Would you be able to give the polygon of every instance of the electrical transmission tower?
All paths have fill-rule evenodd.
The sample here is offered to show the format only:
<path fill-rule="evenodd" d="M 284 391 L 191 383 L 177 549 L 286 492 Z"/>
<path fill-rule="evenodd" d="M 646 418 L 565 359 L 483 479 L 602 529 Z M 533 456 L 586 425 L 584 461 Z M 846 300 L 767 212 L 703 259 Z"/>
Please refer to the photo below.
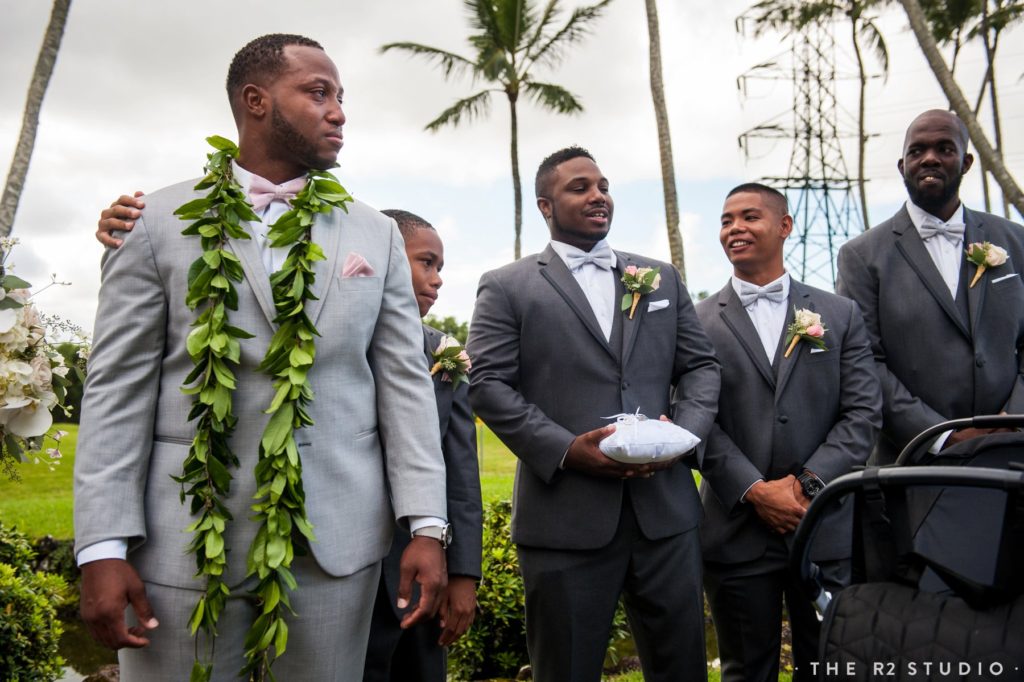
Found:
<path fill-rule="evenodd" d="M 792 123 L 786 123 L 787 113 L 782 114 L 743 133 L 738 140 L 749 161 L 751 157 L 751 145 L 756 140 L 789 140 L 792 145 L 787 176 L 765 176 L 762 182 L 783 192 L 787 197 L 794 222 L 793 233 L 788 240 L 785 255 L 787 269 L 802 282 L 832 290 L 836 279 L 835 258 L 839 248 L 850 236 L 865 230 L 855 195 L 858 180 L 849 175 L 840 144 L 840 137 L 857 137 L 840 130 L 836 92 L 835 42 L 829 21 L 816 21 L 790 35 L 791 47 L 788 54 L 789 65 L 773 60 L 754 67 L 739 79 L 740 89 L 745 95 L 749 79 L 791 80 L 793 85 Z"/>

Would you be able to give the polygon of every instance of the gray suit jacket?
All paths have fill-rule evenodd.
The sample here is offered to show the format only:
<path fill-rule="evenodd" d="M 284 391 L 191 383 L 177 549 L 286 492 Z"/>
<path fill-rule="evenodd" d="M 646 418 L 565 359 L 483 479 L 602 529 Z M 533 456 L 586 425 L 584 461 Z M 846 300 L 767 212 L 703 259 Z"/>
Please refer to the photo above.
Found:
<path fill-rule="evenodd" d="M 610 542 L 619 521 L 624 486 L 630 486 L 630 498 L 643 535 L 655 540 L 691 529 L 698 524 L 701 510 L 689 467 L 680 464 L 652 478 L 625 481 L 594 477 L 558 467 L 575 436 L 609 424 L 608 416 L 637 410 L 653 419 L 664 413 L 703 439 L 712 425 L 719 391 L 719 367 L 679 275 L 672 265 L 617 251 L 616 280 L 627 266 L 661 266 L 661 288 L 643 298 L 633 319 L 618 311 L 620 336 L 607 343 L 585 295 L 561 259 L 549 246 L 546 250 L 485 274 L 481 279 L 467 348 L 475 363 L 471 377 L 470 400 L 477 413 L 519 458 L 514 491 L 513 540 L 523 545 L 563 549 L 595 549 Z"/>
<path fill-rule="evenodd" d="M 722 364 L 722 386 L 716 422 L 705 445 L 701 496 L 706 516 L 700 528 L 705 560 L 726 563 L 748 562 L 763 556 L 774 534 L 740 498 L 755 481 L 776 479 L 810 469 L 827 483 L 867 460 L 880 425 L 881 395 L 863 319 L 855 303 L 791 279 L 787 325 L 793 321 L 794 308 L 806 308 L 820 314 L 827 331 L 824 340 L 828 350 L 816 352 L 811 344 L 800 341 L 788 359 L 783 357 L 785 330 L 779 340 L 775 367 L 769 362 L 754 326 L 730 284 L 697 305 L 697 312 Z M 815 560 L 843 558 L 849 554 L 849 526 L 837 524 L 815 544 Z"/>
<path fill-rule="evenodd" d="M 311 544 L 316 559 L 327 574 L 344 577 L 378 560 L 388 551 L 395 518 L 416 515 L 445 516 L 444 475 L 431 382 L 423 370 L 422 334 L 402 241 L 394 222 L 360 202 L 316 219 L 313 236 L 327 257 L 316 265 L 315 299 L 308 314 L 321 333 L 310 379 L 315 398 L 309 413 L 316 424 L 297 432 L 308 514 L 318 541 Z M 171 476 L 180 474 L 194 429 L 187 419 L 192 400 L 179 389 L 192 364 L 184 343 L 195 315 L 184 306 L 189 265 L 201 254 L 199 238 L 180 235 L 186 224 L 172 215 L 177 207 L 196 196 L 191 180 L 146 196 L 146 208 L 120 249 L 105 254 L 93 349 L 84 398 L 75 472 L 75 530 L 78 549 L 106 539 L 129 538 L 130 560 L 146 579 L 177 587 L 194 587 L 195 559 L 185 551 L 191 536 L 184 529 L 193 521 Z M 239 420 L 231 444 L 239 460 L 227 504 L 234 518 L 225 537 L 229 552 L 228 584 L 238 584 L 245 576 L 247 551 L 257 527 L 249 518 L 255 486 L 253 471 L 272 393 L 271 380 L 256 370 L 275 328 L 271 290 L 256 239 L 232 241 L 230 248 L 241 260 L 246 280 L 238 284 L 239 310 L 231 313 L 231 323 L 256 335 L 242 342 L 233 409 Z M 349 253 L 361 254 L 376 271 L 373 276 L 342 279 L 340 271 Z M 394 499 L 389 503 L 385 477 Z"/>
<path fill-rule="evenodd" d="M 434 393 L 438 412 L 442 449 L 445 461 L 448 520 L 452 527 L 453 540 L 446 553 L 448 574 L 481 578 L 482 527 L 482 506 L 477 452 L 475 419 L 469 405 L 468 384 L 462 383 L 455 389 L 438 374 L 433 376 Z M 410 541 L 409 533 L 397 528 L 391 549 L 383 562 L 383 574 L 391 606 L 400 618 L 396 603 L 400 574 L 400 557 Z M 423 324 L 424 351 L 429 368 L 433 363 L 433 352 L 444 337 L 445 333 Z"/>
<path fill-rule="evenodd" d="M 965 244 L 988 241 L 1007 250 L 1009 258 L 1004 265 L 988 269 L 974 288 L 966 289 L 975 269 L 971 264 L 960 279 L 967 292 L 968 321 L 959 311 L 904 207 L 893 217 L 845 244 L 839 252 L 837 292 L 856 300 L 864 314 L 882 384 L 883 400 L 883 426 L 876 453 L 877 463 L 890 463 L 917 433 L 944 420 L 986 414 L 1024 412 L 1024 301 L 1024 286 L 1019 273 L 1024 260 L 1024 228 L 996 216 L 965 209 Z"/>

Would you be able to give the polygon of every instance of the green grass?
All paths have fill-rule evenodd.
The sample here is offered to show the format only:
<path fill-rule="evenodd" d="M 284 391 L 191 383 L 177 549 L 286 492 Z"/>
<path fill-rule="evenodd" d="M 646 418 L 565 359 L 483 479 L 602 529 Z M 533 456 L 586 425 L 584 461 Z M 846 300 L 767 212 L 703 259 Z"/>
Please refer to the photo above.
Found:
<path fill-rule="evenodd" d="M 74 453 L 79 426 L 72 424 L 57 424 L 56 428 L 67 432 L 61 443 L 63 458 L 56 463 L 52 471 L 44 464 L 23 463 L 15 466 L 21 481 L 12 481 L 0 472 L 0 520 L 7 526 L 14 526 L 31 538 L 50 535 L 60 539 L 73 538 L 72 509 L 72 488 Z M 47 438 L 43 448 L 53 447 L 53 441 Z"/>

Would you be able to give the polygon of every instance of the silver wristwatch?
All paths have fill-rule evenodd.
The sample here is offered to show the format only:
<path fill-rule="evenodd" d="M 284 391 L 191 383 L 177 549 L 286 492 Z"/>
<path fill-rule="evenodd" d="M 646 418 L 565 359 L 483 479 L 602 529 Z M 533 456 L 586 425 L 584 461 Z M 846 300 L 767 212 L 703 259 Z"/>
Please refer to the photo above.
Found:
<path fill-rule="evenodd" d="M 411 537 L 426 537 L 431 538 L 440 542 L 443 549 L 447 549 L 451 543 L 452 539 L 452 529 L 450 523 L 443 526 L 428 526 L 419 528 L 411 533 Z"/>

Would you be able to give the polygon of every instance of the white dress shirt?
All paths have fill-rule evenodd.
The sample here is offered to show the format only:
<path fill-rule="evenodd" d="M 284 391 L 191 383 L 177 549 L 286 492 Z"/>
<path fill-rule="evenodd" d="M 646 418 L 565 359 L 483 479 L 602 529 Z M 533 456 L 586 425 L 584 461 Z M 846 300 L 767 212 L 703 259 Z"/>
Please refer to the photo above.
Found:
<path fill-rule="evenodd" d="M 773 364 L 777 349 L 787 317 L 787 309 L 790 286 L 790 277 L 788 273 L 784 273 L 781 277 L 764 286 L 768 287 L 778 283 L 782 283 L 782 300 L 777 302 L 764 298 L 759 298 L 745 308 L 757 332 L 767 357 L 769 364 Z M 739 295 L 741 286 L 739 278 L 734 275 L 731 280 L 734 291 Z"/>
<path fill-rule="evenodd" d="M 250 233 L 257 241 L 261 250 L 261 257 L 268 277 L 282 267 L 289 251 L 289 247 L 272 248 L 267 237 L 268 228 L 289 209 L 290 205 L 282 200 L 273 200 L 261 211 L 255 211 L 263 222 L 249 224 Z M 117 538 L 96 543 L 77 552 L 76 559 L 79 566 L 94 561 L 105 559 L 126 559 L 128 544 L 127 539 Z M 408 520 L 410 532 L 429 527 L 441 527 L 447 524 L 445 520 L 435 517 L 410 516 Z M 247 195 L 253 174 L 232 161 L 234 177 Z"/>
<path fill-rule="evenodd" d="M 569 268 L 571 273 L 581 288 L 591 306 L 606 340 L 610 341 L 615 312 L 617 308 L 615 300 L 615 273 L 616 257 L 614 251 L 611 251 L 611 269 L 606 271 L 592 263 L 587 263 L 575 269 Z M 552 240 L 550 243 L 552 248 L 565 263 L 569 254 L 586 254 L 581 249 L 565 243 Z M 606 240 L 601 240 L 594 247 L 606 245 Z"/>
<path fill-rule="evenodd" d="M 922 241 L 925 247 L 940 273 L 954 299 L 956 298 L 964 252 L 964 242 L 963 238 L 958 239 L 955 243 L 943 236 L 937 234 Z M 906 206 L 908 213 L 915 228 L 920 232 L 922 225 L 928 222 L 938 225 L 946 225 L 963 227 L 965 223 L 963 204 L 961 203 L 949 221 L 943 221 L 939 218 L 928 213 L 908 199 Z"/>

